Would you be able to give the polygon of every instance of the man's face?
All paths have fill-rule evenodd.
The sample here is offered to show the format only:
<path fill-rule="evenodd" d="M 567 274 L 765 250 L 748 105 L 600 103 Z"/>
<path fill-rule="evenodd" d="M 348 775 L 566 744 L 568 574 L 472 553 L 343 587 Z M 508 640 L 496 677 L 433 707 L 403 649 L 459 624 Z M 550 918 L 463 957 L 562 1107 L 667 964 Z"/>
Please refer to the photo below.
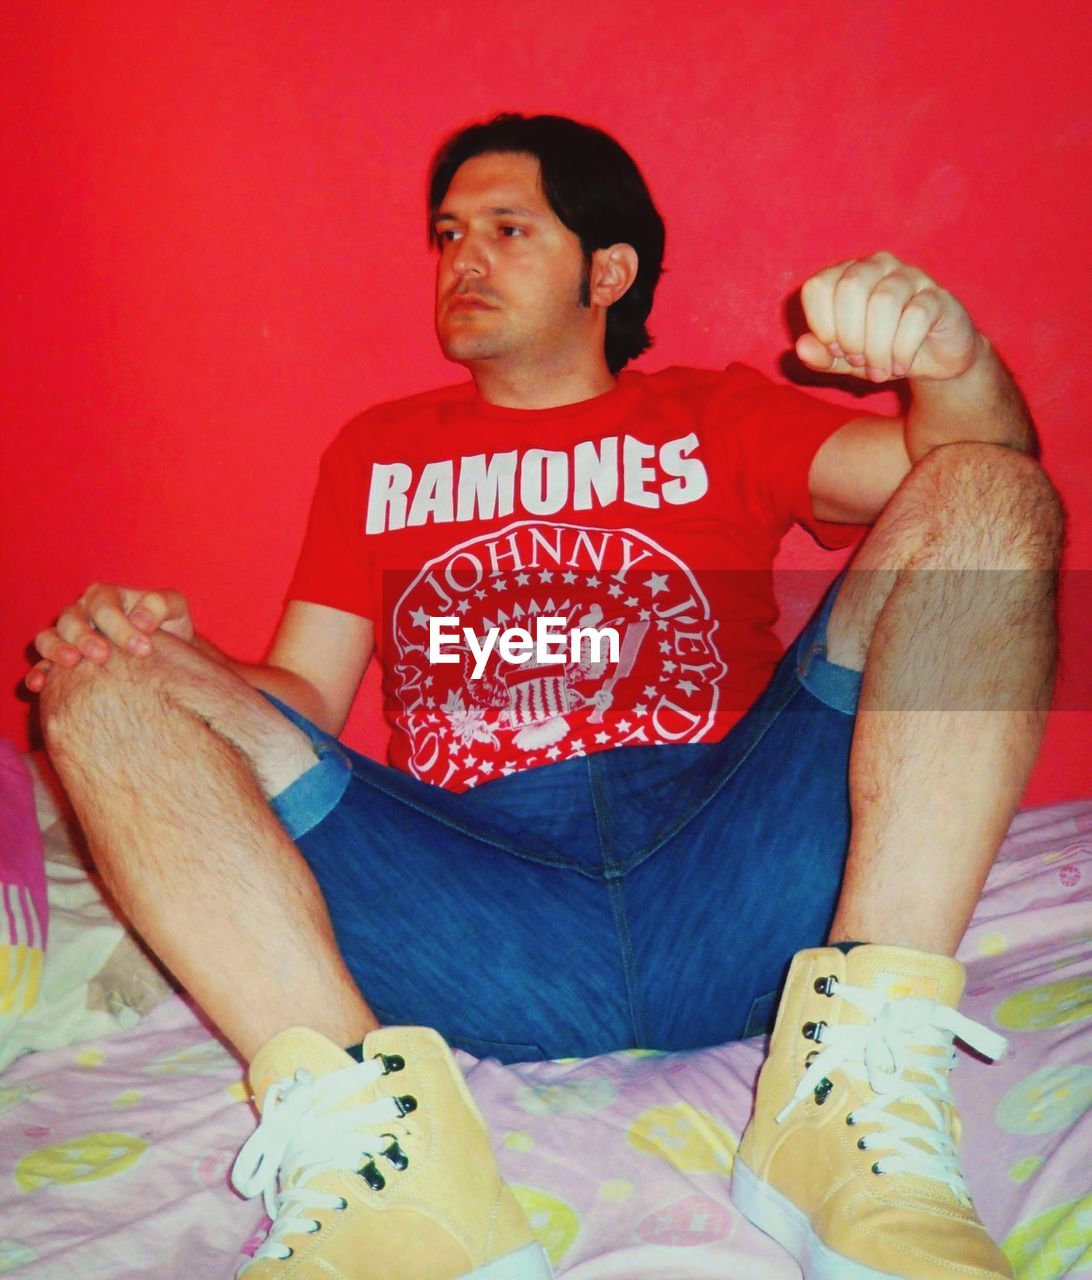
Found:
<path fill-rule="evenodd" d="M 456 172 L 434 220 L 439 242 L 435 322 L 440 345 L 448 359 L 473 366 L 477 361 L 505 361 L 514 369 L 567 364 L 574 353 L 585 353 L 589 342 L 603 343 L 581 295 L 587 272 L 579 238 L 558 219 L 542 191 L 538 159 L 524 154 L 488 153 L 465 161 Z"/>

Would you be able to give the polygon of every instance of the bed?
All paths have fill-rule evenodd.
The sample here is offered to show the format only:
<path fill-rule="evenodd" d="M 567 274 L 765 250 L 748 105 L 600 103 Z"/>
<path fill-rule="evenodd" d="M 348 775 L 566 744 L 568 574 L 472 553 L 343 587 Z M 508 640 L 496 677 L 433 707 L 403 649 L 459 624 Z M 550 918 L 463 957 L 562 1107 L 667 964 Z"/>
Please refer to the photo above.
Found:
<path fill-rule="evenodd" d="M 0 1273 L 39 1280 L 228 1279 L 260 1238 L 261 1205 L 240 1200 L 227 1185 L 231 1161 L 254 1124 L 240 1065 L 181 994 L 173 993 L 125 935 L 82 868 L 69 825 L 39 788 L 38 819 L 45 838 L 51 928 L 43 991 L 55 952 L 82 945 L 81 970 L 55 998 L 80 1005 L 81 1015 L 61 1033 L 47 1016 L 10 1049 L 18 1017 L 0 1017 L 0 1043 L 13 1059 L 0 1076 Z M 458 1055 L 472 1090 L 490 1123 L 498 1159 L 560 1275 L 571 1280 L 791 1279 L 799 1274 L 791 1259 L 742 1219 L 728 1201 L 728 1177 L 763 1053 L 761 1040 L 683 1054 L 624 1052 L 593 1059 L 503 1066 Z M 965 1052 L 952 1084 L 965 1120 L 965 1164 L 980 1212 L 1023 1280 L 1092 1275 L 1092 1197 L 1089 1186 L 1092 1086 L 1092 802 L 1076 802 L 1017 814 L 960 952 L 969 972 L 964 1012 L 1009 1036 L 1008 1056 L 992 1066 Z M 72 907 L 77 879 L 87 900 Z M 111 966 L 125 975 L 104 983 Z"/>

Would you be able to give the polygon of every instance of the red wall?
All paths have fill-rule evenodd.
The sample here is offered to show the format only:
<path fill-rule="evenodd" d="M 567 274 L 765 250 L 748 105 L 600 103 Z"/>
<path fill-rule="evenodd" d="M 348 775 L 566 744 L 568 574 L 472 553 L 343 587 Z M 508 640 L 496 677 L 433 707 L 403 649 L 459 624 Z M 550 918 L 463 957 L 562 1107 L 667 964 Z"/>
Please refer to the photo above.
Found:
<path fill-rule="evenodd" d="M 722 365 L 737 357 L 773 373 L 790 343 L 784 304 L 818 266 L 885 247 L 920 265 L 962 298 L 1013 366 L 1038 416 L 1046 461 L 1071 510 L 1070 568 L 1092 569 L 1087 415 L 1088 43 L 1075 7 L 1022 4 L 691 3 L 677 10 L 650 3 L 349 5 L 338 0 L 147 0 L 137 3 L 55 0 L 4 6 L 5 186 L 3 549 L 0 732 L 24 740 L 28 706 L 15 693 L 31 636 L 92 579 L 179 586 L 190 595 L 200 627 L 240 657 L 258 657 L 275 624 L 323 444 L 361 406 L 465 376 L 440 358 L 430 326 L 431 269 L 422 222 L 424 172 L 435 143 L 454 126 L 505 109 L 557 111 L 603 125 L 638 156 L 669 224 L 668 268 L 653 317 L 657 346 L 643 364 Z M 1082 612 L 1069 592 L 1064 635 L 1067 672 L 1026 804 L 1089 793 L 1088 591 Z M 834 563 L 795 532 L 785 557 L 792 566 Z M 358 706 L 349 739 L 369 739 Z M 895 408 L 884 391 L 868 407 Z"/>

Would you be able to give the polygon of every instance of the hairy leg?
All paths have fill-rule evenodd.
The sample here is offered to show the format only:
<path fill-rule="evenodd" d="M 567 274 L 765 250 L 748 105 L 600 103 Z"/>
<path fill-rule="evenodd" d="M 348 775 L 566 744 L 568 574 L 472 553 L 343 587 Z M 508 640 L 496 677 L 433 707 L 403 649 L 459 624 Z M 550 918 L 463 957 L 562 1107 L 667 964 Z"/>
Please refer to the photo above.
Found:
<path fill-rule="evenodd" d="M 1056 580 L 1064 533 L 1063 508 L 1047 476 L 1032 458 L 998 445 L 962 444 L 938 447 L 908 475 L 859 549 L 832 611 L 828 637 L 829 660 L 864 672 L 850 763 L 851 835 L 846 873 L 830 939 L 871 941 L 954 955 L 1020 799 L 1044 731 L 1056 662 Z"/>
<path fill-rule="evenodd" d="M 308 868 L 266 802 L 316 762 L 308 740 L 242 679 L 182 642 L 159 632 L 151 655 L 140 659 L 115 651 L 103 668 L 85 661 L 73 669 L 53 668 L 42 694 L 42 722 L 49 754 L 72 801 L 103 879 L 140 934 L 247 1061 L 266 1040 L 289 1025 L 307 1024 L 341 1044 L 352 1044 L 377 1025 L 337 952 L 324 901 Z"/>

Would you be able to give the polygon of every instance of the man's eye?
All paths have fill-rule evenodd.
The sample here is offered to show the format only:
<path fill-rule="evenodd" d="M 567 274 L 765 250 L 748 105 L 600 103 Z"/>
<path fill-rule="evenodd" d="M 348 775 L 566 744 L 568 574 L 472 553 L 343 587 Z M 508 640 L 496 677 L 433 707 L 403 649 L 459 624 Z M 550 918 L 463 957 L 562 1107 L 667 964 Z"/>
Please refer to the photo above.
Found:
<path fill-rule="evenodd" d="M 437 241 L 441 243 L 448 243 L 453 242 L 454 238 L 457 233 L 452 229 L 441 229 L 436 232 Z"/>
<path fill-rule="evenodd" d="M 509 236 L 521 236 L 525 235 L 525 228 L 509 225 L 505 225 L 501 227 L 502 234 Z"/>

